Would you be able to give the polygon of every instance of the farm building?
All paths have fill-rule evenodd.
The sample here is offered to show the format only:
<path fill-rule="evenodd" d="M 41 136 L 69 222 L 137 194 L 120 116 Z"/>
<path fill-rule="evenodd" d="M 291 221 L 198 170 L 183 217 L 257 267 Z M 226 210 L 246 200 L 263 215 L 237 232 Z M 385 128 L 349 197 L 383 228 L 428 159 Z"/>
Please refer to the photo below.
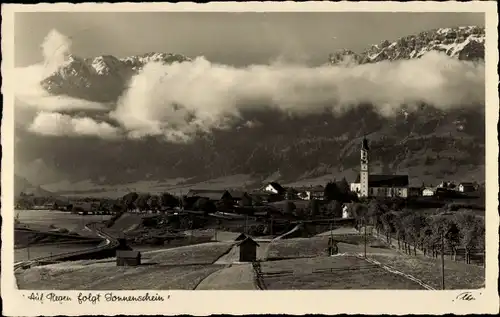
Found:
<path fill-rule="evenodd" d="M 266 192 L 274 194 L 283 195 L 286 193 L 286 189 L 278 183 L 276 182 L 271 182 L 261 188 L 260 190 Z"/>
<path fill-rule="evenodd" d="M 350 212 L 349 211 L 349 205 L 345 204 L 344 204 L 342 208 L 342 218 L 345 219 L 350 218 L 351 216 Z"/>
<path fill-rule="evenodd" d="M 312 187 L 307 187 L 295 188 L 298 192 L 298 197 L 305 200 L 313 200 L 311 199 L 323 200 L 324 198 L 324 187 L 322 186 L 315 186 L 317 187 L 310 186 Z"/>
<path fill-rule="evenodd" d="M 422 196 L 433 196 L 435 192 L 436 191 L 432 188 L 429 187 L 425 188 L 424 188 L 422 192 Z"/>
<path fill-rule="evenodd" d="M 464 182 L 459 184 L 458 189 L 461 192 L 474 192 L 476 189 L 475 185 L 472 183 L 468 182 Z"/>
<path fill-rule="evenodd" d="M 259 247 L 259 244 L 254 240 L 250 237 L 248 237 L 236 244 L 239 248 L 239 261 L 242 262 L 252 262 L 256 261 L 257 257 L 257 247 Z"/>
<path fill-rule="evenodd" d="M 186 195 L 186 197 L 190 198 L 195 197 L 199 197 L 206 198 L 212 201 L 228 200 L 232 200 L 233 199 L 229 191 L 225 190 L 220 190 L 200 189 L 191 189 Z"/>
<path fill-rule="evenodd" d="M 117 266 L 137 266 L 141 264 L 141 254 L 139 251 L 123 250 L 117 250 L 116 255 L 116 262 Z"/>
<path fill-rule="evenodd" d="M 253 202 L 252 198 L 247 192 L 239 191 L 230 191 L 229 193 L 235 203 L 239 203 L 241 205 L 247 206 L 251 206 Z"/>
<path fill-rule="evenodd" d="M 412 197 L 422 196 L 422 188 L 420 187 L 410 187 L 408 190 L 408 195 Z"/>

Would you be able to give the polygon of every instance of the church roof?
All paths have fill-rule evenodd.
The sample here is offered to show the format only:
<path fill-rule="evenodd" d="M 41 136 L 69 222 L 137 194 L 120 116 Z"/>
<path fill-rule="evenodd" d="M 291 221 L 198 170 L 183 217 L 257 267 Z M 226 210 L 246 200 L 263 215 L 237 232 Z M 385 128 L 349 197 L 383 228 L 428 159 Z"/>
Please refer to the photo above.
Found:
<path fill-rule="evenodd" d="M 365 136 L 362 141 L 362 149 L 365 150 L 369 150 L 368 141 Z"/>
<path fill-rule="evenodd" d="M 380 175 L 370 174 L 368 178 L 368 187 L 405 187 L 409 185 L 409 175 Z M 354 183 L 360 183 L 360 176 L 358 175 Z"/>

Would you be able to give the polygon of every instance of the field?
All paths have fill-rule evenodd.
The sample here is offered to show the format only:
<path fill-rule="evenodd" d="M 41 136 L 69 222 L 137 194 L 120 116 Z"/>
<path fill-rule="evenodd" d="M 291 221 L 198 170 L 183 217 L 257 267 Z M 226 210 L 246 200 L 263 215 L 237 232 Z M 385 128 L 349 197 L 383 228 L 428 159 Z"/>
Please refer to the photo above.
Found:
<path fill-rule="evenodd" d="M 36 210 L 16 210 L 15 212 L 21 224 L 26 224 L 30 229 L 39 230 L 48 230 L 51 225 L 52 225 L 58 228 L 65 228 L 71 231 L 79 234 L 83 236 L 90 236 L 95 237 L 91 231 L 85 230 L 85 225 L 89 223 L 101 221 L 109 219 L 112 216 L 106 215 L 87 215 L 85 216 L 58 211 Z"/>
<path fill-rule="evenodd" d="M 36 258 L 45 257 L 64 253 L 80 251 L 94 248 L 99 243 L 80 243 L 78 244 L 60 244 L 40 245 L 30 246 L 28 250 L 28 248 L 19 248 L 14 250 L 14 262 L 19 262 L 23 261 L 32 260 Z"/>
<path fill-rule="evenodd" d="M 229 251 L 231 247 L 232 243 L 221 243 L 215 242 L 213 243 L 207 243 L 188 246 L 185 246 L 164 250 L 153 251 L 145 255 L 145 259 L 147 258 L 148 262 L 153 263 L 159 263 L 169 265 L 176 265 L 209 264 L 213 263 L 220 257 Z"/>
<path fill-rule="evenodd" d="M 313 257 L 327 255 L 328 241 L 330 235 L 322 235 L 309 238 L 298 238 L 278 240 L 273 242 L 270 246 L 269 250 L 268 259 L 272 260 L 275 259 L 298 258 L 305 257 Z M 339 253 L 352 252 L 361 252 L 364 247 L 364 235 L 356 235 L 342 234 L 340 235 L 333 235 L 334 240 L 338 242 L 339 248 Z M 373 245 L 376 240 L 371 236 L 367 236 L 367 246 Z"/>
<path fill-rule="evenodd" d="M 217 265 L 186 265 L 180 266 L 158 265 L 146 265 L 135 267 L 117 267 L 113 258 L 96 262 L 84 261 L 69 262 L 32 268 L 17 276 L 19 289 L 53 290 L 51 289 L 64 290 L 76 289 L 87 290 L 104 290 L 108 289 L 130 290 L 153 289 L 157 290 L 164 289 L 193 289 L 205 277 L 221 268 Z"/>
<path fill-rule="evenodd" d="M 172 249 L 143 252 L 143 265 L 135 267 L 117 267 L 114 258 L 96 261 L 75 261 L 30 268 L 16 274 L 19 288 L 24 289 L 151 289 L 192 289 L 208 275 L 220 269 L 225 266 L 213 264 L 217 259 L 229 250 L 231 243 L 211 243 L 208 244 L 189 246 Z"/>
<path fill-rule="evenodd" d="M 353 256 L 334 256 L 332 257 L 323 257 L 296 259 L 266 262 L 262 263 L 261 267 L 263 275 L 264 284 L 268 290 L 312 289 L 386 289 L 424 289 L 420 285 L 402 276 L 391 273 L 376 265 L 371 264 L 364 260 Z"/>
<path fill-rule="evenodd" d="M 369 257 L 381 263 L 392 267 L 398 270 L 412 275 L 419 278 L 427 284 L 437 289 L 441 289 L 441 260 L 428 258 L 421 256 L 409 256 L 389 254 L 371 254 Z M 475 289 L 484 287 L 485 281 L 485 271 L 483 267 L 445 260 L 445 289 Z"/>
<path fill-rule="evenodd" d="M 362 258 L 365 248 L 363 235 L 350 235 L 342 234 L 334 237 L 344 242 L 338 242 L 339 254 L 332 256 L 326 256 L 329 235 L 310 238 L 300 238 L 277 240 L 271 242 L 258 242 L 262 245 L 257 251 L 260 269 L 257 275 L 250 263 L 237 263 L 239 255 L 232 242 L 213 242 L 167 249 L 143 252 L 142 265 L 135 267 L 117 267 L 114 259 L 95 261 L 76 261 L 31 268 L 17 273 L 18 284 L 21 289 L 190 289 L 248 290 L 257 289 L 257 279 L 264 289 L 274 290 L 285 289 L 421 289 L 430 288 L 439 289 L 441 281 L 440 261 L 422 256 L 409 256 L 389 247 L 371 237 L 366 249 L 368 259 Z M 446 260 L 445 267 L 446 289 L 480 288 L 484 284 L 484 268 Z"/>

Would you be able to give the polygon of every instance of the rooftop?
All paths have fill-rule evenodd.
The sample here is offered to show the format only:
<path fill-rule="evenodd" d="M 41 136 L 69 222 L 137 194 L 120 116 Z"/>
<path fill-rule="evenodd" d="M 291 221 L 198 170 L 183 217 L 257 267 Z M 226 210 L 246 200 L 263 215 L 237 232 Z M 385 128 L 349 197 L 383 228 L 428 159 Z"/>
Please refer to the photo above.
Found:
<path fill-rule="evenodd" d="M 378 175 L 370 174 L 368 179 L 369 187 L 406 187 L 409 185 L 409 175 Z M 354 183 L 360 183 L 360 176 L 358 175 Z"/>

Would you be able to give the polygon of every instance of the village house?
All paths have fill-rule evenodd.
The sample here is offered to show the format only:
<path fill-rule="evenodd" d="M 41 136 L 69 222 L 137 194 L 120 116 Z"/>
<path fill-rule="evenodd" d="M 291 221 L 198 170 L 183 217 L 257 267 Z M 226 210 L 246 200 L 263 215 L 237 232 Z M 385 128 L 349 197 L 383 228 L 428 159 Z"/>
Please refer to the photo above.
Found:
<path fill-rule="evenodd" d="M 302 187 L 296 188 L 298 195 L 299 198 L 305 200 L 313 200 L 311 199 L 323 200 L 324 198 L 324 187 L 322 186 L 312 186 L 308 187 Z"/>
<path fill-rule="evenodd" d="M 231 195 L 228 190 L 222 190 L 200 189 L 191 189 L 186 195 L 187 198 L 191 198 L 196 197 L 205 198 L 214 202 L 224 200 L 231 200 L 233 199 Z"/>
<path fill-rule="evenodd" d="M 351 215 L 349 211 L 349 205 L 345 204 L 344 204 L 342 208 L 342 218 L 344 219 L 351 218 Z"/>
<path fill-rule="evenodd" d="M 252 198 L 247 192 L 241 191 L 230 191 L 229 193 L 235 203 L 245 206 L 251 206 L 253 202 Z"/>
<path fill-rule="evenodd" d="M 408 195 L 411 197 L 417 197 L 422 195 L 422 188 L 420 187 L 409 187 L 408 192 L 409 190 Z"/>
<path fill-rule="evenodd" d="M 427 187 L 422 190 L 422 196 L 433 196 L 435 194 L 435 190 L 434 189 L 430 187 Z"/>
<path fill-rule="evenodd" d="M 350 189 L 360 197 L 408 197 L 409 193 L 409 175 L 382 175 L 370 174 L 369 165 L 369 151 L 368 142 L 365 137 L 362 142 L 360 153 L 361 153 L 360 164 L 360 173 L 354 182 L 350 184 Z"/>
<path fill-rule="evenodd" d="M 286 193 L 286 189 L 278 183 L 276 182 L 271 182 L 261 188 L 260 191 L 262 191 L 274 194 L 283 195 Z"/>
<path fill-rule="evenodd" d="M 458 191 L 461 192 L 467 193 L 468 192 L 472 192 L 476 191 L 476 186 L 473 184 L 475 183 L 467 182 L 461 182 L 458 187 Z"/>

